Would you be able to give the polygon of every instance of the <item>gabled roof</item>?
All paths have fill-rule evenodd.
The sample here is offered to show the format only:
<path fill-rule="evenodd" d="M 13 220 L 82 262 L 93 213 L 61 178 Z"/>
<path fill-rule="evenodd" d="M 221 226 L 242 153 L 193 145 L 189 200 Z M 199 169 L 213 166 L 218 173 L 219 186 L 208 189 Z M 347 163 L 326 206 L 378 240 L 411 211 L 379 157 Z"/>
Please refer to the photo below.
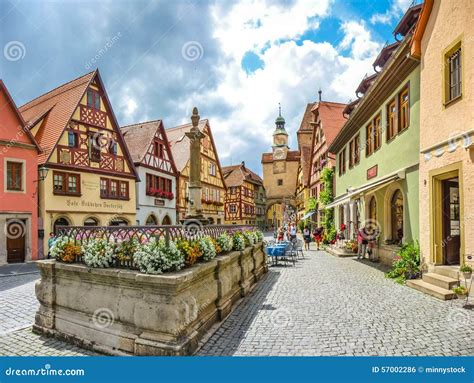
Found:
<path fill-rule="evenodd" d="M 400 44 L 401 43 L 397 41 L 395 42 L 387 45 L 383 47 L 373 64 L 374 69 L 375 68 L 377 67 L 382 68 L 391 56 L 393 52 L 397 49 Z"/>
<path fill-rule="evenodd" d="M 40 152 L 40 148 L 38 144 L 29 130 L 27 125 L 20 113 L 17 107 L 3 81 L 0 78 L 0 91 L 3 92 L 8 103 L 8 105 L 0 105 L 0 109 L 8 107 L 13 111 L 17 118 L 19 126 L 26 135 L 31 144 L 35 146 L 39 153 Z"/>
<path fill-rule="evenodd" d="M 38 164 L 44 164 L 48 160 L 57 143 L 78 105 L 86 90 L 96 73 L 96 70 L 58 87 L 32 100 L 19 108 L 23 118 L 27 123 L 31 130 L 31 124 L 36 122 L 42 117 L 46 118 L 34 137 L 44 151 L 39 155 Z"/>
<path fill-rule="evenodd" d="M 378 74 L 379 73 L 375 73 L 371 75 L 366 75 L 362 80 L 357 88 L 355 92 L 358 97 L 360 97 L 359 94 L 360 93 L 365 94 L 368 89 L 375 80 Z"/>
<path fill-rule="evenodd" d="M 246 181 L 259 185 L 263 185 L 263 181 L 260 176 L 255 173 L 246 167 L 243 161 L 242 164 L 222 167 L 222 171 L 225 181 L 226 187 L 241 186 L 245 180 Z"/>
<path fill-rule="evenodd" d="M 343 111 L 343 115 L 347 116 L 346 117 L 351 114 L 354 109 L 356 108 L 358 103 L 359 103 L 360 99 L 355 99 L 354 101 L 350 101 L 349 104 L 347 104 Z"/>
<path fill-rule="evenodd" d="M 316 115 L 316 121 L 320 121 L 322 130 L 326 140 L 327 145 L 329 147 L 334 139 L 335 138 L 346 121 L 343 115 L 343 112 L 347 106 L 347 104 L 323 101 L 317 103 L 313 110 Z"/>
<path fill-rule="evenodd" d="M 415 26 L 419 16 L 422 10 L 423 4 L 419 4 L 417 5 L 412 5 L 405 13 L 395 28 L 393 32 L 394 36 L 400 35 L 405 37 Z"/>
<path fill-rule="evenodd" d="M 312 110 L 316 103 L 308 103 L 301 122 L 300 127 L 298 130 L 298 133 L 301 132 L 307 131 L 312 132 L 313 128 L 311 125 L 311 122 L 313 118 Z"/>
<path fill-rule="evenodd" d="M 124 137 L 128 149 L 134 164 L 139 165 L 144 160 L 150 146 L 156 136 L 162 136 L 166 147 L 171 165 L 175 174 L 178 173 L 173 157 L 172 153 L 166 132 L 164 128 L 162 120 L 154 120 L 151 121 L 134 124 L 121 127 L 121 131 Z"/>
<path fill-rule="evenodd" d="M 190 157 L 190 139 L 184 134 L 192 129 L 192 123 L 186 123 L 188 124 L 181 125 L 171 128 L 166 129 L 168 140 L 172 153 L 175 165 L 176 165 L 178 172 L 182 172 L 189 161 Z M 211 145 L 212 145 L 223 184 L 225 184 L 217 151 L 208 119 L 203 119 L 199 121 L 198 127 L 201 132 L 203 132 L 207 126 Z"/>
<path fill-rule="evenodd" d="M 38 164 L 43 164 L 48 161 L 61 136 L 68 125 L 72 117 L 87 89 L 93 81 L 97 82 L 102 91 L 105 104 L 111 120 L 112 125 L 116 127 L 116 131 L 119 143 L 123 150 L 125 158 L 132 174 L 138 179 L 138 175 L 124 140 L 98 69 L 64 84 L 36 98 L 24 105 L 19 109 L 25 121 L 29 123 L 44 118 L 43 122 L 35 135 L 35 138 L 43 150 L 38 159 Z"/>

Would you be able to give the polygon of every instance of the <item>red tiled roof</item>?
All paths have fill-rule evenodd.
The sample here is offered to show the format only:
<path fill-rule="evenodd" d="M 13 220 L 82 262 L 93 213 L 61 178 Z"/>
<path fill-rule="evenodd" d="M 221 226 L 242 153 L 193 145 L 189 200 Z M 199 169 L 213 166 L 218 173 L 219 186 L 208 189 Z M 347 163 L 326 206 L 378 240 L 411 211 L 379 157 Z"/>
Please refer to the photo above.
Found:
<path fill-rule="evenodd" d="M 35 138 L 43 152 L 39 154 L 38 161 L 39 164 L 44 164 L 48 159 L 76 108 L 90 83 L 98 71 L 93 71 L 58 87 L 32 100 L 19 108 L 21 114 L 24 120 L 29 124 L 33 123 L 44 115 L 44 120 L 41 126 L 36 133 Z"/>
<path fill-rule="evenodd" d="M 313 108 L 313 112 L 318 113 L 318 120 L 320 120 L 322 129 L 328 146 L 330 146 L 332 142 L 346 121 L 343 115 L 343 112 L 347 105 L 345 104 L 330 102 L 323 101 L 319 103 L 318 102 L 315 108 Z"/>
<path fill-rule="evenodd" d="M 302 119 L 298 132 L 305 131 L 310 131 L 314 130 L 310 123 L 311 122 L 313 118 L 313 114 L 311 112 L 316 103 L 308 103 Z"/>
<path fill-rule="evenodd" d="M 158 131 L 162 122 L 161 120 L 156 120 L 154 121 L 144 122 L 121 127 L 121 130 L 134 163 L 140 163 L 143 159 L 151 143 Z"/>
<path fill-rule="evenodd" d="M 222 171 L 225 181 L 226 187 L 236 186 L 240 186 L 245 180 L 253 183 L 263 185 L 263 181 L 260 176 L 255 173 L 246 167 L 245 168 L 245 163 L 241 163 L 243 164 L 222 167 Z"/>
<path fill-rule="evenodd" d="M 27 142 L 28 142 L 34 145 L 38 151 L 41 151 L 38 144 L 29 130 L 26 123 L 23 118 L 18 109 L 3 81 L 0 78 L 0 89 L 4 94 L 7 102 L 8 103 L 4 105 L 0 105 L 0 111 L 7 107 L 11 109 L 16 116 L 19 125 L 21 129 L 26 135 Z M 18 138 L 21 139 L 21 137 Z"/>

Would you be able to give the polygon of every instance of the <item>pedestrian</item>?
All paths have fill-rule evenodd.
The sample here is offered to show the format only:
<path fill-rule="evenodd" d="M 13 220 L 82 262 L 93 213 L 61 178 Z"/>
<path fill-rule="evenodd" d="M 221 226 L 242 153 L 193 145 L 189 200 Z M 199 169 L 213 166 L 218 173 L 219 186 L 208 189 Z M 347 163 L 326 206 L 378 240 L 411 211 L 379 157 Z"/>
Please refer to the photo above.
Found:
<path fill-rule="evenodd" d="M 357 259 L 363 259 L 365 258 L 365 254 L 367 250 L 368 240 L 368 236 L 369 234 L 366 227 L 364 226 L 358 230 L 357 238 L 358 244 L 358 252 Z"/>
<path fill-rule="evenodd" d="M 279 242 L 283 241 L 284 237 L 284 231 L 282 227 L 279 227 L 278 229 L 277 242 Z"/>
<path fill-rule="evenodd" d="M 315 228 L 314 233 L 313 231 L 313 236 L 315 241 L 317 245 L 317 251 L 321 250 L 320 249 L 320 244 L 322 237 L 322 228 Z"/>
<path fill-rule="evenodd" d="M 51 257 L 51 256 L 50 252 L 53 245 L 55 241 L 55 237 L 53 232 L 50 232 L 48 240 L 48 250 L 47 259 L 50 259 Z"/>
<path fill-rule="evenodd" d="M 289 232 L 290 239 L 292 242 L 296 240 L 297 236 L 297 231 L 295 223 L 293 222 L 290 227 Z"/>
<path fill-rule="evenodd" d="M 311 234 L 309 229 L 308 226 L 305 226 L 303 232 L 303 237 L 305 245 L 305 250 L 310 250 Z"/>

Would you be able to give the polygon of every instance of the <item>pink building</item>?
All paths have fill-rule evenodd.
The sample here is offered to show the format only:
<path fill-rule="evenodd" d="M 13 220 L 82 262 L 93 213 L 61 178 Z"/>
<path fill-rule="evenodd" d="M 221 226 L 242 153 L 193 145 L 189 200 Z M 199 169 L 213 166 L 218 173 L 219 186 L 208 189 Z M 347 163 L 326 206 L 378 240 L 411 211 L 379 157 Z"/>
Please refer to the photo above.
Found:
<path fill-rule="evenodd" d="M 16 107 L 2 80 L 0 80 L 0 264 L 21 262 L 38 259 L 37 205 L 38 176 L 37 159 L 39 148 Z"/>

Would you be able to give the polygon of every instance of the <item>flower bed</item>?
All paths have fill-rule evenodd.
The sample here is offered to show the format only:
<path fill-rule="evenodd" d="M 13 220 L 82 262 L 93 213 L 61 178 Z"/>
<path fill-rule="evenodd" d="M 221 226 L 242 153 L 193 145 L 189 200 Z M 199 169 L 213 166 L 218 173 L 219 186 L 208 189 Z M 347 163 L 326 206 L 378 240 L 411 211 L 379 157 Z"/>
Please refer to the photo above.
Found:
<path fill-rule="evenodd" d="M 190 355 L 197 349 L 199 340 L 209 333 L 214 324 L 223 319 L 232 311 L 235 302 L 249 293 L 266 271 L 266 260 L 261 240 L 261 233 L 245 230 L 238 233 L 222 233 L 194 240 L 179 239 L 167 242 L 163 239 L 151 239 L 142 243 L 136 239 L 114 242 L 104 238 L 89 238 L 81 243 L 82 258 L 80 262 L 71 263 L 62 261 L 48 260 L 38 262 L 41 278 L 36 287 L 36 295 L 40 303 L 33 328 L 35 332 L 57 337 L 84 347 L 114 355 Z M 77 242 L 60 238 L 56 243 L 55 254 L 62 254 L 65 246 L 77 246 Z M 115 268 L 111 266 L 112 248 L 116 260 L 121 257 L 126 262 L 131 262 L 129 268 Z M 257 243 L 245 246 L 245 241 L 253 241 Z"/>

